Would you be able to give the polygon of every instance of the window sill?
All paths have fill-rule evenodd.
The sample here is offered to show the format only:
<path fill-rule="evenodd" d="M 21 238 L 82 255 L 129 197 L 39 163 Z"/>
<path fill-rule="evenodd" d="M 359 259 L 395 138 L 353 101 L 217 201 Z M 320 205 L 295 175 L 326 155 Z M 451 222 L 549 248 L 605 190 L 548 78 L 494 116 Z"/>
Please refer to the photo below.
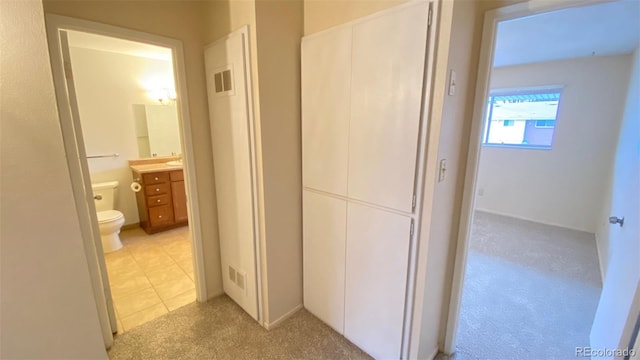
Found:
<path fill-rule="evenodd" d="M 545 146 L 527 145 L 505 144 L 497 144 L 483 143 L 482 145 L 483 147 L 496 148 L 503 148 L 518 149 L 539 150 L 552 150 L 552 146 Z"/>

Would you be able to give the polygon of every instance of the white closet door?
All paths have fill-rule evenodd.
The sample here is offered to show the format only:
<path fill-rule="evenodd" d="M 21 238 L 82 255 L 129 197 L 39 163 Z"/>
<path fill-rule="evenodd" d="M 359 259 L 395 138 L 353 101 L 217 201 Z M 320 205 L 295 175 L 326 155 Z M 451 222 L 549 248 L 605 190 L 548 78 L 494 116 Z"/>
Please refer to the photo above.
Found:
<path fill-rule="evenodd" d="M 249 102 L 246 74 L 250 60 L 245 52 L 246 28 L 231 33 L 226 39 L 218 41 L 205 48 L 205 64 L 215 175 L 223 285 L 224 291 L 250 315 L 257 320 L 258 314 L 254 217 L 251 154 Z"/>
<path fill-rule="evenodd" d="M 351 28 L 347 27 L 329 31 L 303 40 L 302 45 L 302 112 L 303 174 L 303 186 L 346 196 L 347 191 L 348 132 L 350 112 L 351 48 Z"/>
<path fill-rule="evenodd" d="M 348 197 L 411 213 L 419 130 L 423 76 L 425 58 L 428 5 L 423 3 L 355 25 L 353 29 L 353 54 L 351 95 L 352 103 L 350 128 L 348 190 Z"/>
<path fill-rule="evenodd" d="M 345 321 L 345 336 L 358 346 L 377 359 L 400 359 L 404 314 L 411 218 L 370 207 L 349 202 L 348 206 L 347 227 Z"/>
<path fill-rule="evenodd" d="M 312 313 L 340 333 L 344 333 L 344 295 L 345 273 L 346 214 L 347 210 L 346 201 L 306 190 L 303 193 L 303 262 L 304 284 L 304 306 Z"/>

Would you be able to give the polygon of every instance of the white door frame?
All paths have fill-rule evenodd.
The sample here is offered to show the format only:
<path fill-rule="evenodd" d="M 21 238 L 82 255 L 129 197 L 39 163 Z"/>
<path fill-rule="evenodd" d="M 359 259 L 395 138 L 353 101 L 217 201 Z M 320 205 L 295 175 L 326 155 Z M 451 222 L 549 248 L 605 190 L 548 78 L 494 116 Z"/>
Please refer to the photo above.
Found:
<path fill-rule="evenodd" d="M 478 69 L 468 154 L 466 160 L 466 169 L 458 235 L 455 258 L 453 279 L 451 285 L 450 303 L 443 347 L 442 351 L 447 354 L 455 353 L 456 336 L 458 324 L 470 236 L 475 206 L 475 193 L 481 147 L 481 139 L 485 116 L 486 102 L 490 89 L 490 80 L 495 48 L 498 24 L 503 21 L 515 19 L 552 11 L 601 3 L 609 2 L 613 0 L 572 0 L 568 1 L 530 0 L 529 1 L 488 11 L 485 13 Z"/>
<path fill-rule="evenodd" d="M 110 291 L 94 203 L 91 193 L 91 186 L 89 177 L 82 174 L 88 174 L 88 167 L 75 99 L 75 93 L 69 94 L 66 83 L 61 42 L 59 31 L 69 30 L 85 32 L 165 47 L 172 50 L 174 79 L 176 86 L 177 104 L 184 163 L 185 181 L 188 200 L 188 220 L 191 233 L 197 302 L 207 301 L 207 294 L 196 178 L 193 142 L 188 104 L 185 64 L 182 41 L 128 29 L 79 19 L 56 15 L 46 15 L 47 34 L 61 127 L 78 215 L 83 236 L 83 241 L 99 317 L 106 346 L 110 347 L 113 340 L 112 331 L 115 325 L 112 308 Z"/>

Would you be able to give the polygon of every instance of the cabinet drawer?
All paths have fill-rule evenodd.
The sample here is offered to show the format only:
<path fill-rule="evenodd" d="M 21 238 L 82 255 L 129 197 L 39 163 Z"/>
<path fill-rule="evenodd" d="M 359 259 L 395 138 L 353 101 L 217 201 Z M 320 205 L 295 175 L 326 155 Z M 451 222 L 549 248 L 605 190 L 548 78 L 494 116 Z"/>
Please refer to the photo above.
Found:
<path fill-rule="evenodd" d="M 178 171 L 172 171 L 168 174 L 170 174 L 170 180 L 173 181 L 179 181 L 184 180 L 184 175 L 182 170 Z"/>
<path fill-rule="evenodd" d="M 162 195 L 152 196 L 148 196 L 147 199 L 147 206 L 149 207 L 153 207 L 162 205 L 166 205 L 170 203 L 170 198 L 167 193 Z"/>
<path fill-rule="evenodd" d="M 148 196 L 158 195 L 163 194 L 167 194 L 170 188 L 170 183 L 159 183 L 161 184 L 149 185 L 145 186 L 145 194 Z"/>
<path fill-rule="evenodd" d="M 143 181 L 145 185 L 157 184 L 158 183 L 168 182 L 169 180 L 169 176 L 168 172 L 157 172 L 155 173 L 151 173 L 143 174 Z"/>
<path fill-rule="evenodd" d="M 173 223 L 173 215 L 171 207 L 168 205 L 160 205 L 162 206 L 153 207 L 149 208 L 149 220 L 152 226 L 157 226 L 168 225 Z"/>

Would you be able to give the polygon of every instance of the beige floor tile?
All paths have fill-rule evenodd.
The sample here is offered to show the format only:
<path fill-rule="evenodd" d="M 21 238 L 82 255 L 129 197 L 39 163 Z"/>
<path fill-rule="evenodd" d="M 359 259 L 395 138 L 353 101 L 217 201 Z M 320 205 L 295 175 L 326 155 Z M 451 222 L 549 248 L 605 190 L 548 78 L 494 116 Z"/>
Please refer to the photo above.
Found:
<path fill-rule="evenodd" d="M 128 278 L 140 274 L 145 275 L 142 269 L 136 261 L 132 260 L 133 261 L 123 261 L 116 263 L 111 264 L 107 264 L 107 270 L 110 280 L 115 279 L 124 278 Z"/>
<path fill-rule="evenodd" d="M 182 241 L 175 241 L 171 243 L 163 246 L 164 251 L 169 255 L 175 259 L 177 257 L 191 256 L 191 245 Z"/>
<path fill-rule="evenodd" d="M 163 252 L 154 256 L 150 256 L 152 255 L 141 257 L 136 259 L 141 268 L 147 273 L 159 270 L 167 269 L 166 268 L 176 264 L 174 260 Z"/>
<path fill-rule="evenodd" d="M 148 279 L 144 274 L 137 274 L 131 277 L 115 278 L 110 278 L 110 283 L 112 294 L 114 299 L 123 297 L 134 292 L 146 289 L 151 287 L 151 284 Z"/>
<path fill-rule="evenodd" d="M 160 285 L 154 287 L 156 291 L 162 300 L 166 300 L 174 297 L 194 288 L 195 288 L 194 282 L 186 275 L 185 275 L 176 280 L 169 281 Z"/>
<path fill-rule="evenodd" d="M 119 316 L 124 317 L 153 306 L 161 302 L 161 300 L 153 288 L 149 288 L 143 290 L 134 292 L 126 296 L 124 296 L 114 301 L 115 306 L 117 309 Z"/>
<path fill-rule="evenodd" d="M 125 331 L 131 330 L 133 328 L 137 326 L 145 323 L 169 312 L 163 303 L 159 303 L 151 307 L 122 318 L 122 324 Z"/>
<path fill-rule="evenodd" d="M 109 271 L 121 269 L 125 269 L 136 265 L 136 261 L 132 255 L 127 251 L 121 249 L 122 253 L 118 254 L 119 255 L 106 254 L 105 258 L 105 262 Z"/>
<path fill-rule="evenodd" d="M 183 306 L 196 301 L 195 288 L 171 298 L 164 301 L 164 302 L 169 311 L 172 311 Z"/>
<path fill-rule="evenodd" d="M 163 269 L 158 270 L 149 272 L 146 274 L 150 282 L 155 286 L 159 286 L 164 283 L 172 281 L 181 279 L 185 275 L 185 271 L 182 270 L 176 263 Z"/>
<path fill-rule="evenodd" d="M 180 268 L 193 280 L 194 278 L 193 273 L 194 275 L 194 265 L 191 259 L 189 259 L 177 263 Z"/>

